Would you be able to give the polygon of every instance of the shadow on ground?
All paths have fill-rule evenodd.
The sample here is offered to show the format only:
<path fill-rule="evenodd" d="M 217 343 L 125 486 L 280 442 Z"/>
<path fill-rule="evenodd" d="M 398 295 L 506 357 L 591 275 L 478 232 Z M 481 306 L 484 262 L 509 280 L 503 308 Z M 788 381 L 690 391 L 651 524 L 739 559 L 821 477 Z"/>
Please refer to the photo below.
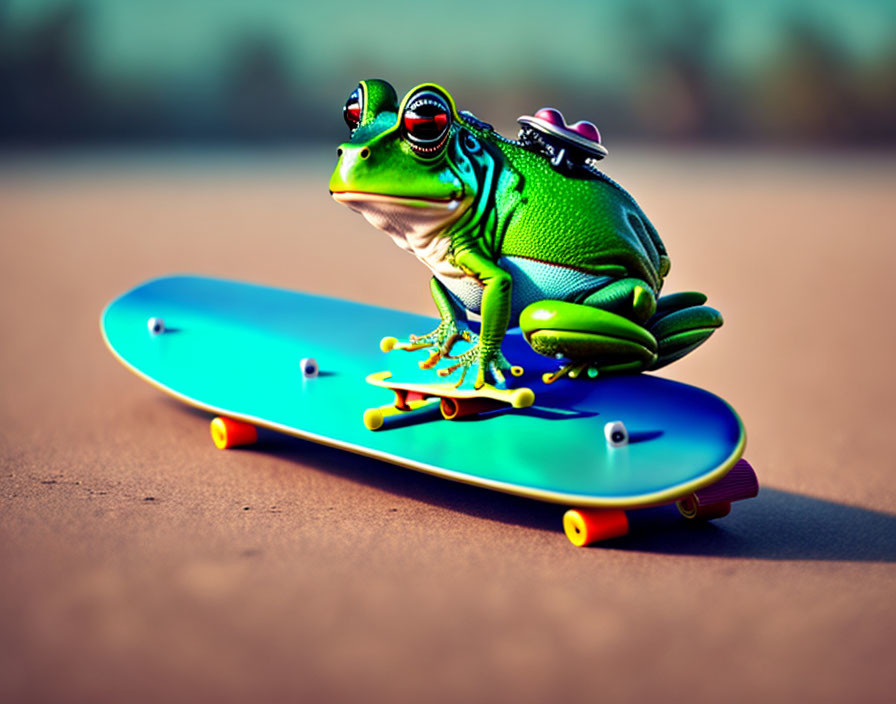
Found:
<path fill-rule="evenodd" d="M 782 560 L 896 562 L 896 516 L 763 486 L 757 498 L 734 504 L 730 516 L 715 522 L 688 521 L 682 518 L 673 505 L 629 512 L 631 530 L 628 536 L 595 546 L 653 553 Z M 508 495 L 409 470 L 380 461 L 276 433 L 262 430 L 259 443 L 246 451 L 271 453 L 314 470 L 330 473 L 392 493 L 475 517 L 554 532 L 562 531 L 562 515 L 566 507 Z M 182 412 L 208 418 L 206 413 L 182 405 L 172 400 L 171 405 Z"/>

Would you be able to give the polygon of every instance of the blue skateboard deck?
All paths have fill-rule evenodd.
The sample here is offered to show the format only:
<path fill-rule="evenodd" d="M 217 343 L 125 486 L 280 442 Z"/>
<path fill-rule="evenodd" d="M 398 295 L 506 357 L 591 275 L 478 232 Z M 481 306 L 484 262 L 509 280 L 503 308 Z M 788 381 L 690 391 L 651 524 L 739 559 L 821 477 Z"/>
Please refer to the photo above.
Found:
<path fill-rule="evenodd" d="M 186 403 L 206 411 L 450 479 L 536 499 L 587 509 L 630 509 L 690 499 L 695 507 L 701 494 L 716 488 L 734 466 L 742 470 L 745 439 L 742 421 L 726 402 L 704 390 L 646 374 L 586 380 L 561 379 L 545 386 L 541 375 L 556 368 L 557 362 L 534 354 L 517 331 L 509 331 L 503 346 L 506 357 L 525 368 L 523 376 L 507 383 L 533 389 L 535 404 L 527 408 L 503 408 L 462 420 L 401 423 L 376 431 L 368 430 L 361 420 L 366 410 L 390 402 L 390 391 L 364 382 L 369 374 L 387 371 L 403 382 L 432 383 L 435 372 L 417 367 L 426 351 L 382 353 L 378 344 L 385 334 L 400 337 L 431 331 L 438 321 L 428 317 L 343 300 L 237 282 L 192 276 L 172 276 L 146 282 L 112 301 L 102 314 L 101 328 L 107 346 L 125 366 L 150 383 Z M 630 435 L 626 445 L 614 448 L 605 438 L 605 425 L 621 421 Z M 314 358 L 321 373 L 306 377 L 299 360 Z M 164 332 L 155 335 L 147 326 L 152 319 L 164 320 Z"/>

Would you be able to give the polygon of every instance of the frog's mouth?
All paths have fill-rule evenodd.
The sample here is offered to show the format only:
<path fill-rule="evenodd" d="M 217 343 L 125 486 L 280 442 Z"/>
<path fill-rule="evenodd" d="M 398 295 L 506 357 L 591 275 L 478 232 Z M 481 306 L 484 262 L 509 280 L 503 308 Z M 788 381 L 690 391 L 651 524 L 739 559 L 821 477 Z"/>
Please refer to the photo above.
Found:
<path fill-rule="evenodd" d="M 394 236 L 404 237 L 423 236 L 441 231 L 457 219 L 465 209 L 463 198 L 439 199 L 430 199 L 415 197 L 397 196 L 362 192 L 345 191 L 330 193 L 335 200 L 362 214 L 373 226 Z"/>

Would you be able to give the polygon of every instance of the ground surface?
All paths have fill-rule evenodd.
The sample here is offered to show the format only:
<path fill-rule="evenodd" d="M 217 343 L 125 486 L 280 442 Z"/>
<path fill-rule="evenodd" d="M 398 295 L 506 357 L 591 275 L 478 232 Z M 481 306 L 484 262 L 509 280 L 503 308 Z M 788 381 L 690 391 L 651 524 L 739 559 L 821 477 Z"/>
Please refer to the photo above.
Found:
<path fill-rule="evenodd" d="M 759 472 L 764 491 L 717 525 L 683 525 L 672 508 L 636 515 L 631 536 L 600 548 L 574 549 L 559 530 L 561 509 L 455 484 L 297 441 L 279 439 L 256 450 L 221 453 L 208 440 L 207 418 L 170 400 L 120 367 L 101 343 L 97 320 L 105 302 L 142 280 L 176 270 L 240 278 L 430 313 L 425 269 L 365 222 L 327 198 L 327 160 L 293 155 L 213 161 L 17 163 L 3 166 L 0 187 L 0 701 L 132 702 L 324 700 L 387 701 L 758 701 L 890 701 L 896 681 L 896 520 L 892 285 L 896 173 L 891 159 L 630 152 L 618 149 L 607 169 L 636 195 L 666 240 L 674 265 L 665 290 L 702 289 L 726 316 L 726 326 L 701 350 L 666 371 L 668 376 L 713 390 L 739 409 L 748 430 L 747 455 Z"/>

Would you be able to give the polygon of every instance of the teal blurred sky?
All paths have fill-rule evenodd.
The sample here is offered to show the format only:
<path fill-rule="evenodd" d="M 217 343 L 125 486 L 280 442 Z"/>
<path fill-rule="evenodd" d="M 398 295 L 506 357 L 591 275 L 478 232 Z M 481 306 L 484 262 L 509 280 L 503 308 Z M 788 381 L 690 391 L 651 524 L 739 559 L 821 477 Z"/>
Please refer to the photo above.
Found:
<path fill-rule="evenodd" d="M 421 81 L 446 84 L 460 103 L 499 125 L 511 126 L 516 116 L 550 103 L 626 137 L 801 142 L 892 143 L 896 132 L 896 3 L 872 0 L 798 2 L 794 0 L 652 2 L 647 0 L 483 2 L 479 0 L 452 0 L 446 3 L 344 0 L 311 5 L 277 0 L 0 0 L 0 78 L 4 79 L 3 98 L 12 113 L 0 125 L 3 141 L 134 139 L 245 140 L 331 138 L 339 128 L 339 107 L 359 77 L 386 77 L 402 92 Z"/>

